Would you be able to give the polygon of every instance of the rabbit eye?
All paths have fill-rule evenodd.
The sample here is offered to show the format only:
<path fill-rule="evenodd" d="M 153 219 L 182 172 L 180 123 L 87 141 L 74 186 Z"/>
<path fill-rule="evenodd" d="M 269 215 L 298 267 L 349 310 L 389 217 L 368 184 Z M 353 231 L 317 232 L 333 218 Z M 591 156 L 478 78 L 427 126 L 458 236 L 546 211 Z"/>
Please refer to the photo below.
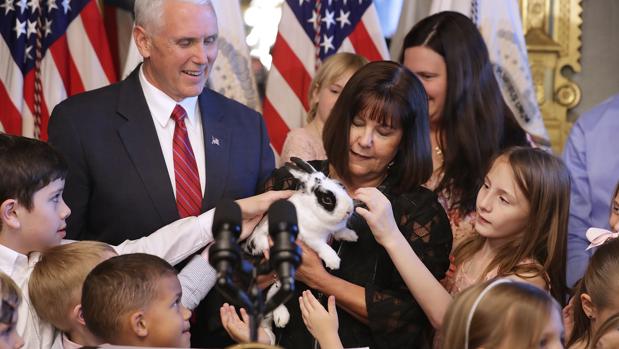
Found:
<path fill-rule="evenodd" d="M 318 202 L 326 211 L 331 212 L 335 209 L 335 202 L 336 204 L 335 195 L 331 192 L 324 192 L 317 190 L 315 192 Z"/>

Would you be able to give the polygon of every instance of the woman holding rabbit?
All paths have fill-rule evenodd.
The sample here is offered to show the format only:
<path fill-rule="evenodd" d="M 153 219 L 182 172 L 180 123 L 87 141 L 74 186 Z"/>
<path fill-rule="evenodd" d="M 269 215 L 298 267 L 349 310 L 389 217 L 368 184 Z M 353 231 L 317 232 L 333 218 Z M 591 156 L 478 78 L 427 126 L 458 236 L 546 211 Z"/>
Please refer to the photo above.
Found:
<path fill-rule="evenodd" d="M 324 128 L 323 139 L 328 160 L 310 162 L 316 169 L 341 182 L 353 198 L 357 189 L 365 187 L 376 187 L 389 198 L 401 232 L 414 250 L 437 279 L 442 279 L 449 266 L 452 237 L 449 221 L 435 194 L 422 186 L 432 174 L 432 163 L 429 135 L 427 100 L 422 84 L 410 71 L 395 62 L 371 62 L 353 75 L 342 91 Z M 339 334 L 345 347 L 400 348 L 422 347 L 424 336 L 431 327 L 425 315 L 408 290 L 386 252 L 374 239 L 365 221 L 360 216 L 354 215 L 347 225 L 359 235 L 357 242 L 336 242 L 333 247 L 341 259 L 340 269 L 327 271 L 317 254 L 303 245 L 303 262 L 297 273 L 299 295 L 302 290 L 310 287 L 326 305 L 327 296 L 334 295 L 339 309 Z M 291 313 L 290 323 L 277 334 L 279 346 L 292 348 L 313 348 L 313 339 L 303 323 L 297 298 L 293 298 L 286 304 Z M 274 172 L 269 189 L 293 189 L 299 184 L 284 167 Z"/>

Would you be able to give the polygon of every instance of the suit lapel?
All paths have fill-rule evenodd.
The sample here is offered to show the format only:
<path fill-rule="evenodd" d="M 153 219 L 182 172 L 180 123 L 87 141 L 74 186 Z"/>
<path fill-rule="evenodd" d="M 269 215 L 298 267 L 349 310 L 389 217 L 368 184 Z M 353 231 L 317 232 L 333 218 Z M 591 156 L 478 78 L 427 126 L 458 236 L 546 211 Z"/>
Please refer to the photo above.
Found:
<path fill-rule="evenodd" d="M 203 131 L 205 144 L 206 174 L 206 186 L 205 195 L 202 202 L 203 210 L 213 207 L 220 201 L 226 185 L 229 167 L 228 162 L 232 160 L 229 158 L 230 146 L 230 131 L 224 123 L 224 114 L 220 104 L 216 99 L 215 94 L 206 87 L 204 91 L 200 96 L 199 101 L 200 111 L 203 124 Z"/>
<path fill-rule="evenodd" d="M 120 126 L 118 132 L 127 152 L 151 199 L 162 220 L 162 225 L 179 218 L 174 195 L 154 124 L 139 82 L 138 67 L 123 83 L 119 100 L 118 111 L 127 121 L 124 125 Z"/>

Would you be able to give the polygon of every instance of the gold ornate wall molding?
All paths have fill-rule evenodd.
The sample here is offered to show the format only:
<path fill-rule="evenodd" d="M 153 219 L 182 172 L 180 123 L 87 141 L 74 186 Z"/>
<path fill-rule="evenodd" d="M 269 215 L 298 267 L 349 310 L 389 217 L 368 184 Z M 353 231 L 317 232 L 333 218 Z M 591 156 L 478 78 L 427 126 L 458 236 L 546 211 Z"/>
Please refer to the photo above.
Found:
<path fill-rule="evenodd" d="M 519 0 L 530 66 L 537 99 L 554 151 L 560 153 L 567 138 L 571 125 L 568 119 L 568 111 L 580 103 L 581 93 L 580 87 L 567 76 L 570 69 L 576 73 L 581 71 L 580 59 L 582 12 L 581 0 Z"/>

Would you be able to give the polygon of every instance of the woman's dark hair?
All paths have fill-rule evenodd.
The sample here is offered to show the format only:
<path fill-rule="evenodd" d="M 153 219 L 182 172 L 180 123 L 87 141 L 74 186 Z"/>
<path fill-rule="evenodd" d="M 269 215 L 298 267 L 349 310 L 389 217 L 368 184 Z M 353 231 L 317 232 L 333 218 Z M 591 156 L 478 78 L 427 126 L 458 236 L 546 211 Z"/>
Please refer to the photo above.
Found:
<path fill-rule="evenodd" d="M 409 47 L 424 46 L 443 56 L 447 71 L 447 89 L 443 113 L 437 121 L 439 146 L 443 155 L 443 177 L 435 190 L 439 192 L 446 189 L 454 192 L 452 205 L 459 208 L 462 213 L 474 211 L 477 192 L 493 157 L 499 150 L 514 145 L 527 145 L 526 134 L 518 125 L 513 114 L 503 99 L 490 62 L 487 48 L 480 33 L 472 21 L 465 16 L 456 12 L 440 12 L 422 20 L 414 26 L 404 39 L 401 60 L 404 61 L 405 51 Z"/>
<path fill-rule="evenodd" d="M 373 120 L 402 128 L 403 134 L 397 153 L 389 169 L 395 192 L 402 193 L 426 182 L 432 174 L 431 147 L 429 137 L 429 124 L 427 96 L 421 83 L 414 74 L 398 63 L 386 61 L 370 62 L 354 74 L 343 89 L 324 127 L 323 138 L 326 154 L 330 164 L 344 181 L 351 181 L 349 166 L 349 130 L 355 116 L 363 115 Z"/>

